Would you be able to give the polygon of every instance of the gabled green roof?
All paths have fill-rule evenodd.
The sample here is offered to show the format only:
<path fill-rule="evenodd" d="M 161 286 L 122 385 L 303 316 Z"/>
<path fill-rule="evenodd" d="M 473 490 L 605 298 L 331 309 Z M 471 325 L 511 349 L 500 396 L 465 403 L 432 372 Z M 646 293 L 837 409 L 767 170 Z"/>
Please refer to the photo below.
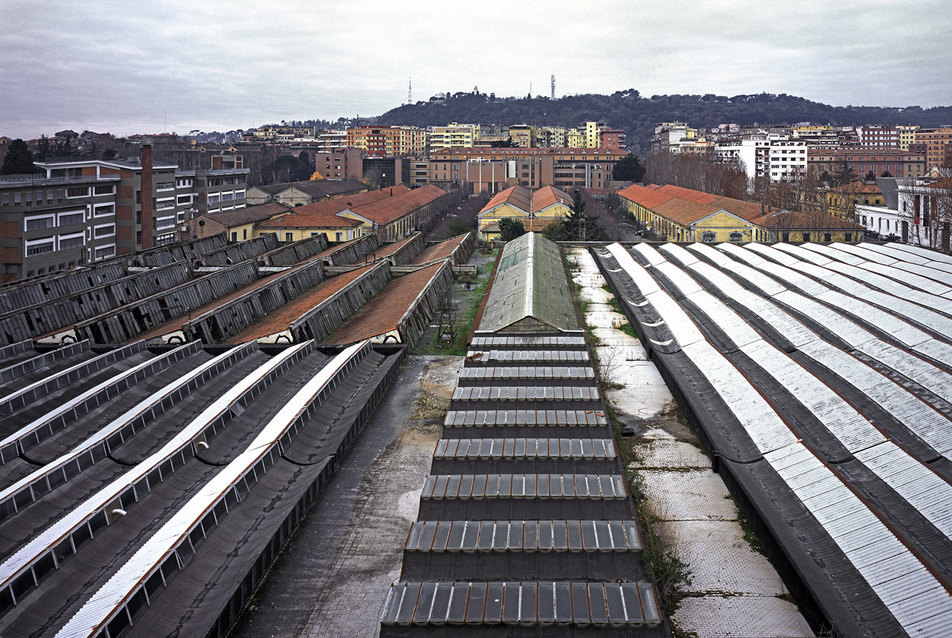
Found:
<path fill-rule="evenodd" d="M 579 330 L 577 319 L 568 282 L 557 245 L 538 234 L 529 232 L 507 243 L 503 250 L 485 309 L 478 329 L 482 331 L 524 331 Z"/>

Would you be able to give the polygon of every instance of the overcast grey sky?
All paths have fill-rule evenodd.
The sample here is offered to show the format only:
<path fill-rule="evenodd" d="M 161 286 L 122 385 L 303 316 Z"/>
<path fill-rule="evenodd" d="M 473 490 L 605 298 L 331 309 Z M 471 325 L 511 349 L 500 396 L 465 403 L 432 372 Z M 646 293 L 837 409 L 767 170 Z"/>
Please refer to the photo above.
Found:
<path fill-rule="evenodd" d="M 787 93 L 835 105 L 931 106 L 952 104 L 952 13 L 947 0 L 886 1 L 595 0 L 584 2 L 516 0 L 459 3 L 429 0 L 272 1 L 158 0 L 153 2 L 103 1 L 0 0 L 0 135 L 29 138 L 67 128 L 120 134 L 228 130 L 283 120 L 377 115 L 406 101 L 408 80 L 412 76 L 414 102 L 440 92 L 479 91 L 505 96 L 549 93 L 550 74 L 556 74 L 556 96 L 636 88 L 643 94 L 698 94 Z"/>

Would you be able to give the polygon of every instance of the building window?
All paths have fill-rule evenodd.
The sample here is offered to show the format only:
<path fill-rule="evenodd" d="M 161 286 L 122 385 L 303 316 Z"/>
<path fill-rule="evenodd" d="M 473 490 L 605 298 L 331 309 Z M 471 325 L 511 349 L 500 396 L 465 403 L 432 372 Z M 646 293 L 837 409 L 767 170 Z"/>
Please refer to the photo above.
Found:
<path fill-rule="evenodd" d="M 55 248 L 55 241 L 53 237 L 30 241 L 26 241 L 25 244 L 27 256 L 34 256 L 54 252 Z"/>
<path fill-rule="evenodd" d="M 850 232 L 846 232 L 845 235 L 845 241 L 848 242 L 852 242 L 852 233 Z"/>
<path fill-rule="evenodd" d="M 73 211 L 60 213 L 58 215 L 58 226 L 65 226 L 84 223 L 85 219 L 85 212 L 81 210 L 77 211 Z"/>
<path fill-rule="evenodd" d="M 292 242 L 293 240 L 293 233 L 291 232 L 286 232 L 285 235 L 285 241 L 288 242 Z"/>
<path fill-rule="evenodd" d="M 93 236 L 97 238 L 113 236 L 115 235 L 115 224 L 109 224 L 96 226 L 94 228 Z"/>
<path fill-rule="evenodd" d="M 67 188 L 67 198 L 72 198 L 85 197 L 89 195 L 89 187 L 72 186 Z"/>
<path fill-rule="evenodd" d="M 237 241 L 237 231 L 233 231 L 231 234 L 231 240 L 233 241 Z"/>
<path fill-rule="evenodd" d="M 832 233 L 826 232 L 828 233 L 824 233 L 824 242 L 828 242 L 827 243 L 832 241 Z"/>
<path fill-rule="evenodd" d="M 75 233 L 77 234 L 65 235 L 60 235 L 58 241 L 59 249 L 64 250 L 78 248 L 84 246 L 84 233 Z"/>
<path fill-rule="evenodd" d="M 108 246 L 96 247 L 94 253 L 94 259 L 98 261 L 99 260 L 114 257 L 116 253 L 115 245 L 110 245 Z"/>
<path fill-rule="evenodd" d="M 785 242 L 789 242 L 790 240 L 789 236 L 789 232 L 783 232 L 782 235 L 782 241 Z"/>
<path fill-rule="evenodd" d="M 729 238 L 731 242 L 741 242 L 743 239 L 743 234 L 740 232 L 735 231 L 730 233 Z"/>
<path fill-rule="evenodd" d="M 102 217 L 107 216 L 114 215 L 115 209 L 113 204 L 101 204 L 93 206 L 93 217 Z"/>
<path fill-rule="evenodd" d="M 115 186 L 111 184 L 109 185 L 97 185 L 93 188 L 96 195 L 109 194 L 115 194 Z"/>
<path fill-rule="evenodd" d="M 811 235 L 809 232 L 806 232 L 802 233 L 802 241 L 805 242 L 810 242 L 811 240 Z"/>
<path fill-rule="evenodd" d="M 343 233 L 341 232 L 335 232 L 335 241 L 339 242 L 343 241 Z"/>
<path fill-rule="evenodd" d="M 711 231 L 705 231 L 702 235 L 702 241 L 706 243 L 714 243 L 716 240 L 716 233 Z"/>
<path fill-rule="evenodd" d="M 55 227 L 55 215 L 44 215 L 46 216 L 26 217 L 25 220 L 25 230 L 29 231 L 39 230 L 43 229 Z"/>

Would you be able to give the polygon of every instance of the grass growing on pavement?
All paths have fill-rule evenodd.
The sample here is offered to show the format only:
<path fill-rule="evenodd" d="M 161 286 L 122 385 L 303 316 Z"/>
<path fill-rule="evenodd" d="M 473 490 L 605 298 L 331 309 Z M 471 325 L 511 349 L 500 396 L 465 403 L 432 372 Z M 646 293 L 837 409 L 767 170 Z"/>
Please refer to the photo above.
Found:
<path fill-rule="evenodd" d="M 467 290 L 454 284 L 450 293 L 459 301 L 458 306 L 460 314 L 455 325 L 456 335 L 452 344 L 448 347 L 441 346 L 438 338 L 421 341 L 415 349 L 413 354 L 432 355 L 444 355 L 465 356 L 467 350 L 468 338 L 473 326 L 479 307 L 487 288 L 498 250 L 493 250 L 491 254 L 492 259 L 478 266 L 476 285 L 472 290 Z"/>

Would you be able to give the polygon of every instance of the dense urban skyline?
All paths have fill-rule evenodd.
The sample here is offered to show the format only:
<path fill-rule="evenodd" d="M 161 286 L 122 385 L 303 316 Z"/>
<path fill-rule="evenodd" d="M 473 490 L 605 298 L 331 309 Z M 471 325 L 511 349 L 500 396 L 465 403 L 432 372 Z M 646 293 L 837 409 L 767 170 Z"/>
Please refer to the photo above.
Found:
<path fill-rule="evenodd" d="M 556 96 L 636 88 L 643 94 L 700 94 L 787 93 L 834 105 L 931 106 L 952 104 L 952 85 L 942 77 L 952 62 L 952 49 L 937 45 L 952 24 L 952 17 L 941 0 L 928 0 L 911 6 L 879 1 L 831 4 L 815 0 L 788 7 L 746 2 L 655 2 L 635 8 L 620 0 L 603 0 L 592 6 L 489 2 L 470 8 L 428 2 L 394 3 L 371 0 L 355 4 L 318 6 L 294 0 L 267 7 L 242 1 L 225 4 L 166 1 L 133 7 L 119 2 L 57 4 L 56 10 L 23 0 L 8 0 L 0 6 L 0 20 L 7 26 L 0 38 L 4 52 L 0 72 L 6 87 L 0 134 L 28 138 L 64 128 L 108 131 L 118 134 L 243 128 L 271 121 L 377 115 L 406 101 L 408 81 L 412 75 L 414 102 L 438 93 L 479 90 L 510 96 L 549 95 L 551 74 L 556 74 Z"/>

